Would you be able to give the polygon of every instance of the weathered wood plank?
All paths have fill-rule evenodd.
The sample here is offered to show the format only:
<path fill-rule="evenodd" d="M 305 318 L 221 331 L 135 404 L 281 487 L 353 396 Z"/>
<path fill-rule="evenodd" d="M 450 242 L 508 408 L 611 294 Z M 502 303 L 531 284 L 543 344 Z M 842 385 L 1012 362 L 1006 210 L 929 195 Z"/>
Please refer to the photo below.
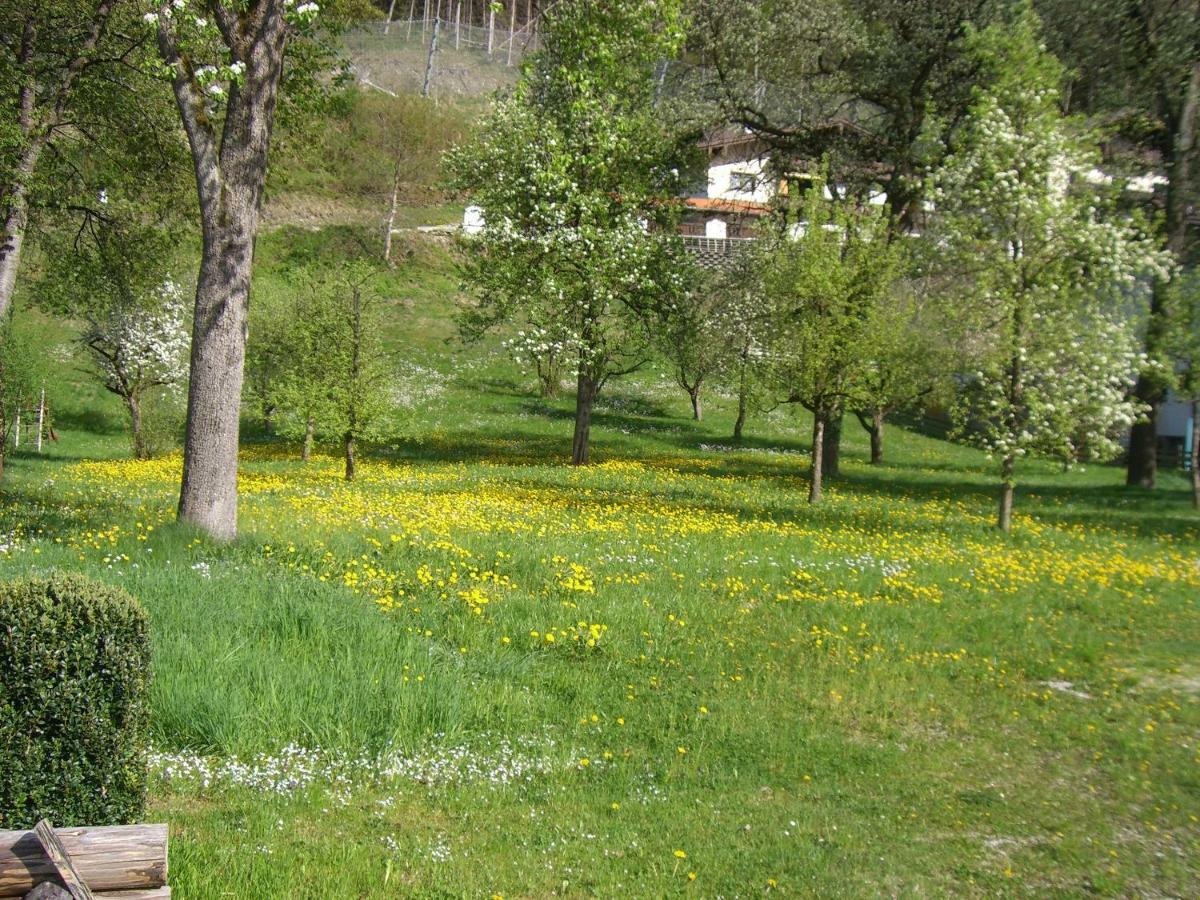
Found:
<path fill-rule="evenodd" d="M 55 832 L 50 822 L 42 818 L 35 826 L 34 833 L 40 842 L 46 855 L 55 868 L 57 874 L 75 900 L 94 900 L 92 893 L 76 868 L 68 852 Z"/>
<path fill-rule="evenodd" d="M 56 829 L 56 833 L 86 884 L 94 892 L 157 888 L 166 884 L 168 828 L 165 824 L 145 825 L 67 828 Z M 22 897 L 41 881 L 56 879 L 56 870 L 35 834 L 29 831 L 0 831 L 0 898 Z"/>
<path fill-rule="evenodd" d="M 168 885 L 156 888 L 142 890 L 105 892 L 94 894 L 96 900 L 171 900 L 171 889 Z"/>

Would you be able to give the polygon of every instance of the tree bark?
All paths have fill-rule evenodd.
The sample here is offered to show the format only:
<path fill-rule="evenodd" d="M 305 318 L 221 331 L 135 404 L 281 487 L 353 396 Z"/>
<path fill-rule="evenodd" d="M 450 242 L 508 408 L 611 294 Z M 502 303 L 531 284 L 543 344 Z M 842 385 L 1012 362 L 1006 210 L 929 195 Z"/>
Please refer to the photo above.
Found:
<path fill-rule="evenodd" d="M 353 430 L 348 430 L 344 436 L 344 447 L 345 463 L 344 480 L 348 482 L 354 482 L 356 475 L 356 442 L 355 435 Z"/>
<path fill-rule="evenodd" d="M 192 153 L 201 213 L 203 246 L 196 292 L 183 471 L 178 517 L 220 540 L 231 540 L 237 533 L 237 457 L 251 268 L 287 32 L 282 3 L 253 4 L 242 16 L 220 15 L 217 21 L 236 59 L 246 65 L 243 83 L 231 85 L 219 140 L 201 88 L 183 59 L 168 20 L 160 16 L 158 34 L 161 53 L 172 73 L 174 93 Z"/>
<path fill-rule="evenodd" d="M 393 231 L 398 205 L 401 170 L 400 161 L 398 157 L 394 167 L 392 196 L 385 227 L 384 250 L 384 261 L 391 267 L 391 253 L 393 241 Z"/>
<path fill-rule="evenodd" d="M 578 378 L 576 412 L 571 461 L 573 465 L 586 465 L 589 460 L 590 429 L 592 410 L 598 387 L 592 376 L 581 368 Z"/>
<path fill-rule="evenodd" d="M 440 17 L 435 17 L 433 21 L 433 30 L 428 54 L 423 86 L 421 95 L 425 98 L 429 98 L 433 77 L 433 68 L 435 56 L 437 51 L 438 36 L 440 23 Z"/>
<path fill-rule="evenodd" d="M 841 409 L 828 416 L 825 425 L 823 439 L 822 466 L 824 479 L 836 479 L 840 474 L 840 446 L 844 413 Z"/>
<path fill-rule="evenodd" d="M 1190 450 L 1190 465 L 1193 495 L 1193 507 L 1200 511 L 1200 400 L 1192 400 L 1192 440 Z M 0 467 L 2 467 L 2 452 L 0 452 Z"/>
<path fill-rule="evenodd" d="M 747 362 L 743 355 L 740 368 L 738 396 L 738 412 L 733 431 L 733 440 L 740 442 L 743 438 L 743 430 L 747 415 L 748 396 Z"/>
<path fill-rule="evenodd" d="M 808 501 L 811 505 L 817 503 L 822 499 L 822 492 L 826 422 L 826 416 L 823 411 L 813 413 L 812 451 L 812 460 Z"/>
<path fill-rule="evenodd" d="M 870 412 L 870 417 L 863 413 L 856 414 L 861 426 L 868 432 L 870 439 L 870 463 L 875 466 L 883 463 L 883 447 L 885 412 L 881 407 L 875 407 Z"/>
<path fill-rule="evenodd" d="M 32 178 L 41 149 L 41 142 L 26 151 L 18 168 L 7 201 L 7 210 L 0 238 L 0 317 L 5 314 L 11 302 L 15 287 L 28 219 L 28 182 Z"/>
<path fill-rule="evenodd" d="M 125 398 L 127 408 L 130 415 L 132 436 L 133 451 L 135 459 L 144 460 L 149 458 L 149 454 L 145 439 L 140 398 L 134 394 Z"/>
<path fill-rule="evenodd" d="M 697 384 L 694 388 L 687 389 L 691 403 L 693 414 L 694 421 L 702 421 L 701 385 Z"/>
<path fill-rule="evenodd" d="M 1014 457 L 1010 454 L 1004 458 L 1002 465 L 1002 479 L 997 526 L 1006 533 L 1011 530 L 1014 501 Z"/>
<path fill-rule="evenodd" d="M 1190 77 L 1169 137 L 1170 145 L 1164 148 L 1167 179 L 1165 216 L 1166 248 L 1180 265 L 1184 262 L 1187 245 L 1189 211 L 1194 203 L 1192 182 L 1196 154 L 1200 151 L 1200 60 L 1192 63 Z M 1131 431 L 1126 484 L 1133 487 L 1153 488 L 1156 480 L 1157 462 L 1157 416 L 1159 407 L 1166 395 L 1166 386 L 1161 377 L 1151 371 L 1139 375 L 1134 397 L 1149 407 L 1147 421 L 1135 424 Z M 1146 339 L 1146 350 L 1151 359 L 1163 358 L 1169 331 L 1168 322 L 1167 285 L 1161 281 L 1155 281 Z"/>
<path fill-rule="evenodd" d="M 302 448 L 302 461 L 306 462 L 310 461 L 313 448 L 315 433 L 315 418 L 310 414 L 306 421 L 306 425 Z"/>

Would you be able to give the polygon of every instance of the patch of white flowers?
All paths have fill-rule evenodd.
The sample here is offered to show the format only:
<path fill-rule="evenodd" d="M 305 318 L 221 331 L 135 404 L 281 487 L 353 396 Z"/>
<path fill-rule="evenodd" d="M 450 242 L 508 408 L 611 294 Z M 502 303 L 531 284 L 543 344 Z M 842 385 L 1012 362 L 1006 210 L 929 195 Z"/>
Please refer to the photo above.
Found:
<path fill-rule="evenodd" d="M 151 775 L 171 788 L 210 791 L 241 789 L 288 798 L 311 788 L 329 790 L 345 795 L 354 784 L 381 786 L 400 781 L 413 782 L 432 787 L 482 783 L 498 788 L 574 767 L 580 751 L 560 752 L 554 740 L 547 737 L 512 739 L 485 735 L 473 745 L 440 743 L 446 736 L 438 733 L 427 747 L 416 752 L 390 751 L 379 754 L 355 754 L 289 745 L 274 754 L 261 753 L 246 759 L 178 753 L 153 752 L 150 756 Z"/>

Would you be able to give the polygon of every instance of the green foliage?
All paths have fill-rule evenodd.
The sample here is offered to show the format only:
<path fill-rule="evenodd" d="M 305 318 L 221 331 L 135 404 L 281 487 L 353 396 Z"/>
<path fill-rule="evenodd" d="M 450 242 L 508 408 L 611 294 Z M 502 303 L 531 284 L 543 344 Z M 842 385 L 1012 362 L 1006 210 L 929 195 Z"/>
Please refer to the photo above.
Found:
<path fill-rule="evenodd" d="M 30 828 L 39 818 L 49 818 L 56 826 L 121 824 L 135 821 L 142 816 L 146 787 L 146 751 L 150 652 L 147 615 L 125 591 L 77 575 L 55 574 L 47 578 L 0 584 L 0 771 L 0 828 Z"/>
<path fill-rule="evenodd" d="M 452 183 L 482 208 L 487 227 L 465 245 L 464 271 L 479 300 L 463 317 L 463 332 L 473 337 L 502 322 L 516 323 L 575 359 L 581 372 L 596 389 L 612 376 L 642 364 L 650 345 L 649 321 L 671 308 L 684 289 L 683 250 L 673 232 L 677 211 L 671 200 L 685 183 L 689 141 L 654 104 L 653 65 L 676 51 L 680 40 L 679 4 L 607 1 L 593 4 L 560 4 L 546 14 L 545 49 L 532 57 L 513 96 L 500 101 L 480 125 L 476 138 L 449 154 Z"/>
<path fill-rule="evenodd" d="M 256 372 L 273 367 L 273 400 L 281 412 L 279 427 L 281 434 L 293 437 L 311 436 L 344 442 L 381 439 L 388 435 L 386 417 L 392 406 L 389 390 L 393 370 L 382 340 L 384 302 L 374 287 L 375 267 L 365 262 L 346 262 L 332 271 L 300 270 L 294 278 L 295 291 L 284 314 L 277 295 L 266 307 L 266 315 L 286 315 L 286 324 L 266 336 L 256 351 Z"/>
<path fill-rule="evenodd" d="M 887 240 L 888 219 L 879 207 L 826 198 L 824 182 L 817 181 L 806 194 L 797 235 L 773 234 L 762 258 L 764 291 L 773 316 L 770 343 L 766 358 L 779 397 L 804 405 L 819 417 L 829 417 L 863 400 L 861 376 L 871 357 L 871 340 L 879 309 L 902 274 L 905 261 L 903 244 Z"/>
<path fill-rule="evenodd" d="M 1139 363 L 1126 307 L 1138 297 L 1138 275 L 1169 276 L 1169 261 L 1154 249 L 1134 217 L 1102 217 L 1106 204 L 1084 177 L 1095 165 L 1095 155 L 1058 113 L 1062 66 L 1041 46 L 1039 21 L 1026 6 L 1012 26 L 981 31 L 971 42 L 989 82 L 980 89 L 943 168 L 936 174 L 939 237 L 948 253 L 948 264 L 970 273 L 969 304 L 983 335 L 973 390 L 965 393 L 958 413 L 965 433 L 1001 459 L 1003 481 L 1011 487 L 1013 461 L 1029 452 L 1051 453 L 1067 461 L 1110 456 L 1116 452 L 1115 433 L 1132 422 L 1138 412 L 1126 396 Z"/>

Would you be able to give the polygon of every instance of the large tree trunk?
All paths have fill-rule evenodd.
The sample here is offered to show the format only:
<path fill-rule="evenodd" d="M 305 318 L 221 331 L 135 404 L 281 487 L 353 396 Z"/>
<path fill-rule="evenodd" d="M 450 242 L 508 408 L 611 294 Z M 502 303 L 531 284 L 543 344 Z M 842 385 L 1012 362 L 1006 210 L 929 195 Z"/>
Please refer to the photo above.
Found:
<path fill-rule="evenodd" d="M 812 448 L 811 452 L 812 460 L 808 501 L 812 504 L 818 503 L 822 498 L 822 489 L 824 466 L 824 457 L 826 422 L 826 415 L 822 412 L 814 412 L 813 417 Z"/>
<path fill-rule="evenodd" d="M 218 137 L 200 86 L 193 80 L 190 65 L 184 62 L 168 18 L 160 17 L 158 29 L 159 47 L 173 77 L 173 89 L 192 153 L 202 220 L 203 250 L 196 292 L 183 472 L 178 517 L 222 541 L 234 538 L 237 531 L 237 457 L 251 268 L 287 32 L 283 4 L 264 3 L 224 22 L 245 69 L 243 81 L 230 87 L 222 131 Z"/>
<path fill-rule="evenodd" d="M 822 459 L 823 479 L 836 479 L 840 474 L 840 448 L 844 411 L 840 410 L 828 416 L 824 429 Z"/>
<path fill-rule="evenodd" d="M 875 407 L 870 412 L 870 417 L 863 413 L 856 414 L 861 426 L 868 432 L 870 439 L 870 463 L 875 466 L 883 463 L 883 448 L 885 413 L 881 407 Z"/>
<path fill-rule="evenodd" d="M 344 444 L 345 464 L 344 479 L 348 482 L 354 482 L 356 475 L 356 442 L 355 435 L 353 430 L 348 430 L 344 436 Z"/>
<path fill-rule="evenodd" d="M 743 437 L 743 431 L 747 415 L 748 395 L 747 362 L 743 356 L 740 368 L 738 398 L 738 411 L 733 430 L 733 439 L 740 442 Z"/>
<path fill-rule="evenodd" d="M 701 384 L 696 384 L 693 388 L 689 388 L 688 392 L 691 403 L 694 421 L 702 421 Z"/>
<path fill-rule="evenodd" d="M 1001 490 L 999 503 L 998 526 L 1001 530 L 1007 533 L 1011 530 L 1014 500 L 1014 457 L 1010 454 L 1003 460 L 1001 473 L 1002 477 Z"/>
<path fill-rule="evenodd" d="M 310 414 L 306 420 L 306 424 L 302 447 L 302 461 L 306 462 L 310 461 L 313 448 L 315 433 L 315 418 Z"/>
<path fill-rule="evenodd" d="M 593 406 L 598 387 L 592 376 L 581 368 L 577 384 L 576 412 L 571 461 L 573 465 L 587 465 L 589 458 L 590 426 Z"/>
<path fill-rule="evenodd" d="M 1181 265 L 1185 261 L 1190 209 L 1194 204 L 1193 172 L 1196 154 L 1200 151 L 1200 59 L 1192 63 L 1190 77 L 1169 139 L 1172 143 L 1163 149 L 1167 177 L 1165 223 L 1167 249 Z M 1146 421 L 1135 425 L 1131 432 L 1126 485 L 1151 489 L 1155 485 L 1157 464 L 1157 412 L 1166 395 L 1166 386 L 1161 377 L 1154 372 L 1142 372 L 1135 389 L 1135 397 L 1150 408 Z M 1165 358 L 1169 330 L 1168 323 L 1169 309 L 1166 301 L 1167 285 L 1157 280 L 1154 288 L 1146 339 L 1146 351 L 1151 360 Z"/>
<path fill-rule="evenodd" d="M 130 415 L 133 451 L 135 459 L 144 460 L 149 458 L 149 454 L 145 439 L 140 398 L 135 395 L 125 398 L 127 408 Z"/>
<path fill-rule="evenodd" d="M 1167 387 L 1162 375 L 1157 371 L 1141 372 L 1134 389 L 1134 398 L 1146 408 L 1146 419 L 1134 424 L 1131 428 L 1127 461 L 1126 485 L 1133 487 L 1152 489 L 1156 484 L 1158 444 L 1157 421 L 1159 407 L 1166 397 Z M 1152 360 L 1162 352 L 1167 330 L 1167 293 L 1169 289 L 1165 281 L 1158 279 L 1154 284 L 1146 337 L 1146 350 Z"/>
<path fill-rule="evenodd" d="M 10 304 L 15 288 L 28 218 L 28 195 L 27 180 L 32 177 L 36 154 L 33 154 L 31 163 L 26 167 L 24 159 L 16 175 L 16 179 L 7 198 L 7 212 L 0 237 L 0 316 L 4 315 Z"/>
<path fill-rule="evenodd" d="M 1193 507 L 1200 510 L 1200 400 L 1194 400 L 1192 404 L 1192 438 L 1189 461 L 1191 474 L 1193 494 Z M 0 451 L 0 466 L 2 466 L 2 451 Z"/>

